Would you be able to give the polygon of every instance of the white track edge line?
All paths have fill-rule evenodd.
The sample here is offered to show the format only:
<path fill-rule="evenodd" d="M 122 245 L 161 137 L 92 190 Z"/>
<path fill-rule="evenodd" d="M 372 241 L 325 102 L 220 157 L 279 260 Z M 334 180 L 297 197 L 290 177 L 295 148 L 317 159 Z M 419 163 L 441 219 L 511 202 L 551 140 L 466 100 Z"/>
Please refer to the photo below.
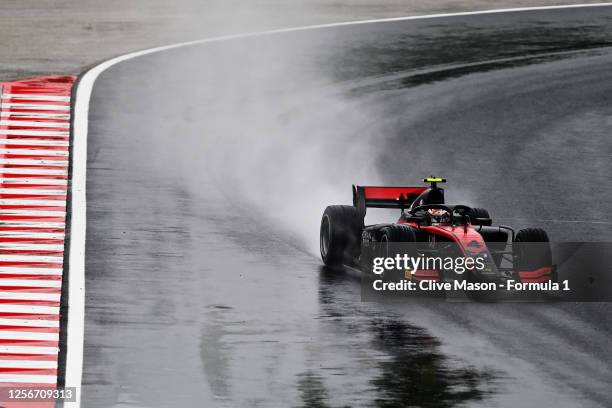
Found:
<path fill-rule="evenodd" d="M 95 81 L 102 73 L 111 67 L 124 61 L 155 53 L 188 46 L 244 38 L 293 32 L 356 25 L 406 21 L 504 13 L 600 7 L 612 6 L 612 3 L 594 3 L 590 4 L 581 4 L 511 8 L 451 13 L 447 13 L 352 21 L 285 28 L 213 37 L 156 47 L 121 55 L 103 62 L 83 74 L 76 85 L 75 100 L 73 116 L 73 163 L 70 230 L 71 234 L 69 246 L 69 299 L 67 323 L 65 382 L 66 386 L 81 387 L 83 364 L 85 297 L 85 244 L 86 222 L 86 170 L 89 103 Z M 76 402 L 68 405 L 75 407 L 81 407 L 81 392 L 77 392 Z"/>

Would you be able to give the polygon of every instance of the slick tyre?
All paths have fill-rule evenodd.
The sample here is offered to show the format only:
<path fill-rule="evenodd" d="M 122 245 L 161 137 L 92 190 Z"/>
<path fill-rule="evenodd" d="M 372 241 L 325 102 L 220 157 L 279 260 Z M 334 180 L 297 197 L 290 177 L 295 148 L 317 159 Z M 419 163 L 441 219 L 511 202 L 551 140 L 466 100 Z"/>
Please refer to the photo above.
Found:
<path fill-rule="evenodd" d="M 490 217 L 489 213 L 486 209 L 482 208 L 471 208 L 471 209 L 467 215 L 469 216 L 472 223 L 476 225 L 477 224 L 476 219 L 490 219 Z M 488 222 L 490 223 L 482 224 L 485 225 L 489 225 L 492 223 Z"/>
<path fill-rule="evenodd" d="M 363 227 L 363 220 L 360 216 L 356 208 L 352 206 L 335 205 L 326 207 L 321 221 L 320 232 L 320 250 L 322 259 L 326 266 L 337 267 L 343 264 L 353 264 L 359 256 L 361 241 L 361 235 Z"/>
<path fill-rule="evenodd" d="M 516 235 L 514 245 L 515 269 L 519 271 L 529 271 L 538 269 L 543 267 L 552 266 L 552 255 L 548 236 L 546 232 L 539 228 L 527 228 L 519 231 Z"/>
<path fill-rule="evenodd" d="M 380 233 L 381 255 L 385 257 L 394 257 L 398 254 L 402 255 L 402 252 L 412 252 L 413 248 L 405 248 L 405 251 L 401 251 L 397 246 L 391 245 L 394 243 L 413 243 L 417 241 L 414 229 L 406 225 L 392 224 L 381 229 Z M 399 281 L 404 278 L 404 271 L 386 271 L 383 275 L 384 278 L 389 281 Z"/>
<path fill-rule="evenodd" d="M 416 237 L 414 229 L 406 225 L 395 224 L 384 227 L 381 231 L 380 236 L 380 242 L 395 243 L 407 243 L 416 242 Z"/>

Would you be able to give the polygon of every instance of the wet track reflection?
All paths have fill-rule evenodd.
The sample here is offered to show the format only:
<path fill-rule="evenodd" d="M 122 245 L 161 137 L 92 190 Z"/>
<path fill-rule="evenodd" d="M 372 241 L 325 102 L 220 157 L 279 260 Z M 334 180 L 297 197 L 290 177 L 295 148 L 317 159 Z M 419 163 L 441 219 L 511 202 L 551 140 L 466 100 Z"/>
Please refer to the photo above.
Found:
<path fill-rule="evenodd" d="M 436 407 L 449 407 L 485 399 L 488 394 L 494 391 L 496 384 L 495 374 L 488 370 L 475 368 L 464 362 L 460 364 L 450 362 L 448 358 L 440 349 L 440 342 L 424 329 L 410 324 L 401 316 L 390 310 L 372 310 L 365 322 L 361 323 L 357 329 L 367 331 L 371 337 L 370 344 L 363 350 L 374 349 L 384 353 L 377 363 L 378 373 L 369 380 L 372 390 L 371 406 L 392 408 L 409 406 Z M 346 274 L 321 267 L 320 278 L 321 284 L 320 293 L 321 312 L 336 324 L 342 325 L 349 338 L 355 310 L 347 308 L 339 309 L 338 294 L 354 291 L 355 280 Z M 310 371 L 306 376 L 307 398 L 303 397 L 305 407 L 318 406 L 312 402 L 317 401 L 326 406 L 323 378 Z"/>

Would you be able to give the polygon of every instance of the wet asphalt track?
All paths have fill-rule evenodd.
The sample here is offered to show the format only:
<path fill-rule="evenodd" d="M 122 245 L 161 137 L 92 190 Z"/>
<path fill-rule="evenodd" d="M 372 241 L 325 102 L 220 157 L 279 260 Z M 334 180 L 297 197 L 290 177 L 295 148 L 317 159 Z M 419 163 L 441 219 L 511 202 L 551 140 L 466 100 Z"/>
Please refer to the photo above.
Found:
<path fill-rule="evenodd" d="M 350 202 L 350 183 L 412 183 L 423 175 L 438 174 L 448 177 L 447 198 L 487 207 L 497 221 L 521 227 L 534 224 L 547 228 L 554 240 L 611 241 L 609 213 L 612 142 L 612 9 L 526 13 L 378 24 L 272 36 L 193 47 L 125 62 L 105 73 L 96 84 L 91 105 L 88 174 L 87 289 L 83 403 L 85 407 L 292 406 L 319 407 L 370 406 L 603 407 L 612 405 L 609 339 L 612 323 L 608 304 L 425 304 L 391 305 L 360 302 L 360 284 L 357 276 L 326 272 L 315 254 L 320 213 L 326 204 Z"/>

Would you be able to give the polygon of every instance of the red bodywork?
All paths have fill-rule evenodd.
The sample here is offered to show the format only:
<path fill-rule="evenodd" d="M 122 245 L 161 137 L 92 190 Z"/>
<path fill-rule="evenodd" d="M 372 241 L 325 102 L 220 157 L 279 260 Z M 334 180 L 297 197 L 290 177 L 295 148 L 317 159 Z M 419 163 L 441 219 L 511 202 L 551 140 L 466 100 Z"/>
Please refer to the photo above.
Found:
<path fill-rule="evenodd" d="M 399 219 L 397 223 L 409 225 L 415 229 L 419 229 L 427 233 L 432 237 L 439 236 L 449 239 L 456 243 L 464 256 L 477 254 L 487 252 L 487 247 L 482 237 L 471 225 L 461 226 L 442 225 L 420 226 L 416 223 Z M 418 270 L 413 273 L 415 280 L 428 280 L 439 281 L 440 277 L 439 272 L 435 270 Z"/>
<path fill-rule="evenodd" d="M 353 186 L 353 198 L 354 204 L 365 216 L 365 209 L 369 207 L 374 208 L 408 208 L 418 196 L 429 188 L 423 187 L 391 187 L 369 186 Z"/>
<path fill-rule="evenodd" d="M 429 188 L 427 187 L 391 187 L 369 186 L 363 186 L 366 201 L 373 200 L 398 200 L 402 196 L 406 197 L 406 199 L 410 197 L 416 197 Z"/>
<path fill-rule="evenodd" d="M 552 279 L 553 270 L 552 266 L 547 266 L 531 271 L 518 271 L 520 278 L 521 282 L 528 283 L 532 282 L 536 283 L 539 282 L 541 283 L 546 282 Z"/>
<path fill-rule="evenodd" d="M 397 223 L 409 225 L 414 228 L 419 229 L 427 233 L 432 237 L 439 236 L 449 239 L 456 243 L 464 256 L 480 254 L 488 252 L 486 243 L 479 232 L 471 225 L 460 226 L 442 225 L 420 226 L 417 223 L 399 219 Z M 517 271 L 521 282 L 546 282 L 552 279 L 553 266 L 546 266 L 533 271 Z M 439 272 L 435 270 L 416 270 L 413 275 L 416 280 L 428 280 L 439 281 L 440 277 Z"/>
<path fill-rule="evenodd" d="M 444 191 L 436 187 L 436 182 L 444 182 L 445 179 L 424 179 L 425 182 L 432 182 L 431 187 L 399 187 L 377 186 L 353 186 L 354 204 L 364 217 L 365 209 L 370 207 L 375 208 L 394 208 L 403 209 L 408 208 L 423 194 L 428 190 Z M 414 228 L 427 233 L 431 240 L 435 241 L 437 237 L 443 237 L 445 241 L 455 242 L 464 256 L 478 256 L 478 254 L 489 253 L 488 247 L 478 229 L 474 228 L 471 224 L 455 226 L 442 224 L 423 226 L 414 221 L 400 219 L 396 223 L 409 225 Z M 552 266 L 547 266 L 531 271 L 518 271 L 521 282 L 545 282 L 551 279 L 553 271 Z M 418 270 L 413 273 L 413 277 L 418 280 L 440 280 L 440 273 L 435 270 Z"/>

